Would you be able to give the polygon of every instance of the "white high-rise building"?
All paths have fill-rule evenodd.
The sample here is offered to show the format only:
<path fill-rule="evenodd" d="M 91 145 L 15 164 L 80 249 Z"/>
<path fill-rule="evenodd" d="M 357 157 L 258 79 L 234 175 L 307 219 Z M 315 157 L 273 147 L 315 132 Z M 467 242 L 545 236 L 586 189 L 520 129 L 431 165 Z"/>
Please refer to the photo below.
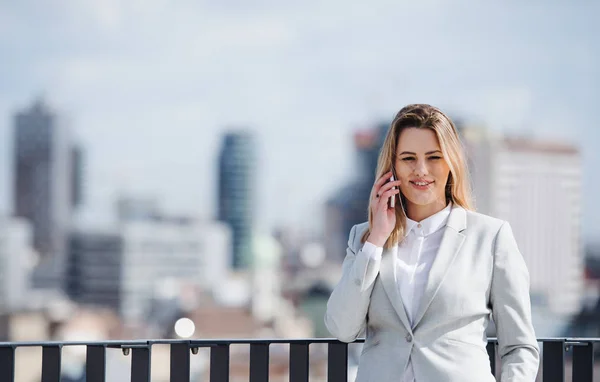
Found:
<path fill-rule="evenodd" d="M 166 222 L 141 221 L 124 224 L 122 228 L 123 248 L 123 256 L 121 272 L 122 292 L 121 311 L 125 319 L 137 320 L 145 315 L 153 298 L 181 295 L 181 287 L 186 285 L 199 287 L 210 291 L 226 276 L 231 258 L 229 247 L 231 238 L 227 226 L 218 222 L 181 224 Z"/>
<path fill-rule="evenodd" d="M 72 236 L 68 273 L 69 273 L 68 291 L 70 296 L 81 303 L 114 307 L 127 322 L 134 324 L 143 322 L 154 299 L 179 299 L 186 303 L 186 288 L 196 288 L 212 292 L 226 277 L 231 259 L 231 234 L 229 228 L 224 224 L 216 222 L 190 222 L 182 223 L 170 221 L 148 220 L 123 222 L 120 226 L 118 232 L 78 232 Z"/>
<path fill-rule="evenodd" d="M 556 314 L 572 314 L 579 311 L 583 295 L 584 259 L 580 224 L 582 216 L 582 167 L 580 151 L 575 147 L 561 142 L 545 141 L 532 138 L 511 138 L 495 135 L 482 129 L 466 128 L 462 130 L 468 153 L 476 203 L 478 211 L 506 220 L 511 224 L 516 240 L 528 266 L 530 274 L 532 303 L 545 306 Z"/>
<path fill-rule="evenodd" d="M 252 275 L 252 286 L 251 309 L 255 318 L 264 322 L 272 320 L 282 313 L 281 308 L 282 304 L 281 289 L 282 280 L 280 269 L 280 262 L 282 249 L 278 242 L 271 236 L 267 235 L 262 235 L 255 238 L 253 251 L 255 255 L 253 264 Z"/>
<path fill-rule="evenodd" d="M 35 257 L 35 251 L 33 248 L 33 234 L 31 225 L 24 219 L 20 218 L 4 217 L 0 219 L 0 311 L 5 312 L 11 312 L 22 308 L 27 299 L 26 297 L 29 290 L 29 281 L 30 273 Z"/>

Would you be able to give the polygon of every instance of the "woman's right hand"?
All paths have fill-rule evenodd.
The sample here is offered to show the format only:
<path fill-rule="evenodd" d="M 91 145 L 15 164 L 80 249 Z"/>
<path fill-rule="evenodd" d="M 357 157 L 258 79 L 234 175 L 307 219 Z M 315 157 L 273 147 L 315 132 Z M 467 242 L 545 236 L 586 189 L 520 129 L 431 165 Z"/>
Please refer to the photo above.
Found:
<path fill-rule="evenodd" d="M 399 187 L 401 183 L 399 180 L 388 182 L 392 174 L 391 170 L 377 180 L 374 185 L 371 193 L 372 197 L 370 204 L 370 208 L 373 217 L 371 231 L 367 240 L 378 247 L 383 247 L 389 236 L 395 227 L 396 223 L 396 218 L 395 209 L 389 207 L 389 197 L 395 197 L 400 192 Z"/>

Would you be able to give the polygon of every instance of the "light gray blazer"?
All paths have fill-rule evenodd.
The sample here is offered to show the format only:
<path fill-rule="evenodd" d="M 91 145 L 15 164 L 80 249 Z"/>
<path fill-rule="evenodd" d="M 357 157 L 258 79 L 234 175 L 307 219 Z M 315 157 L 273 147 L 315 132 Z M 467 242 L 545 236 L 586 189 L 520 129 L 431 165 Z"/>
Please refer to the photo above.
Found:
<path fill-rule="evenodd" d="M 410 356 L 412 361 L 416 382 L 496 382 L 490 371 L 490 361 L 486 350 L 487 338 L 485 332 L 492 314 L 497 330 L 499 345 L 498 352 L 501 357 L 501 382 L 535 382 L 539 364 L 539 349 L 532 324 L 529 291 L 529 274 L 508 223 L 455 206 L 451 211 L 439 250 L 430 272 L 420 305 L 411 327 L 394 278 L 393 259 L 396 255 L 397 247 L 384 250 L 377 277 L 369 286 L 365 279 L 368 268 L 377 265 L 363 254 L 360 239 L 369 223 L 355 225 L 351 230 L 341 279 L 328 300 L 325 323 L 331 334 L 343 342 L 350 342 L 366 331 L 366 338 L 359 362 L 356 382 L 401 382 Z"/>

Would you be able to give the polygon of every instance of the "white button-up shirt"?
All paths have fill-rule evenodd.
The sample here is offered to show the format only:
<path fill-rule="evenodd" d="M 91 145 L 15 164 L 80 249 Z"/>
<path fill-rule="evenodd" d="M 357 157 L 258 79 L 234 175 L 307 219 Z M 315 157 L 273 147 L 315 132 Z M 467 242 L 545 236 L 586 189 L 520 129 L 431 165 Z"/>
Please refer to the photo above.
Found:
<path fill-rule="evenodd" d="M 451 203 L 444 209 L 420 222 L 417 222 L 407 218 L 405 238 L 398 246 L 397 256 L 394 260 L 394 274 L 399 293 L 411 325 L 418 310 L 433 262 L 436 256 L 442 240 L 443 233 L 451 211 Z M 367 241 L 363 247 L 363 252 L 372 259 L 379 261 L 382 255 L 383 249 Z M 410 358 L 403 382 L 415 382 L 414 373 Z"/>

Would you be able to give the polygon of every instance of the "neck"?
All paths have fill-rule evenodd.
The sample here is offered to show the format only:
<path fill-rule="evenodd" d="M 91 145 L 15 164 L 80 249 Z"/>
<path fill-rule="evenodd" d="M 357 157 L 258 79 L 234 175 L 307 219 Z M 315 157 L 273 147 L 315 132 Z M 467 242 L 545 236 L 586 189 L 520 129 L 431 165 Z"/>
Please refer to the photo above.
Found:
<path fill-rule="evenodd" d="M 406 212 L 408 218 L 415 221 L 419 222 L 437 213 L 444 209 L 447 205 L 446 200 L 438 200 L 438 201 L 425 205 L 418 205 L 407 201 Z"/>

